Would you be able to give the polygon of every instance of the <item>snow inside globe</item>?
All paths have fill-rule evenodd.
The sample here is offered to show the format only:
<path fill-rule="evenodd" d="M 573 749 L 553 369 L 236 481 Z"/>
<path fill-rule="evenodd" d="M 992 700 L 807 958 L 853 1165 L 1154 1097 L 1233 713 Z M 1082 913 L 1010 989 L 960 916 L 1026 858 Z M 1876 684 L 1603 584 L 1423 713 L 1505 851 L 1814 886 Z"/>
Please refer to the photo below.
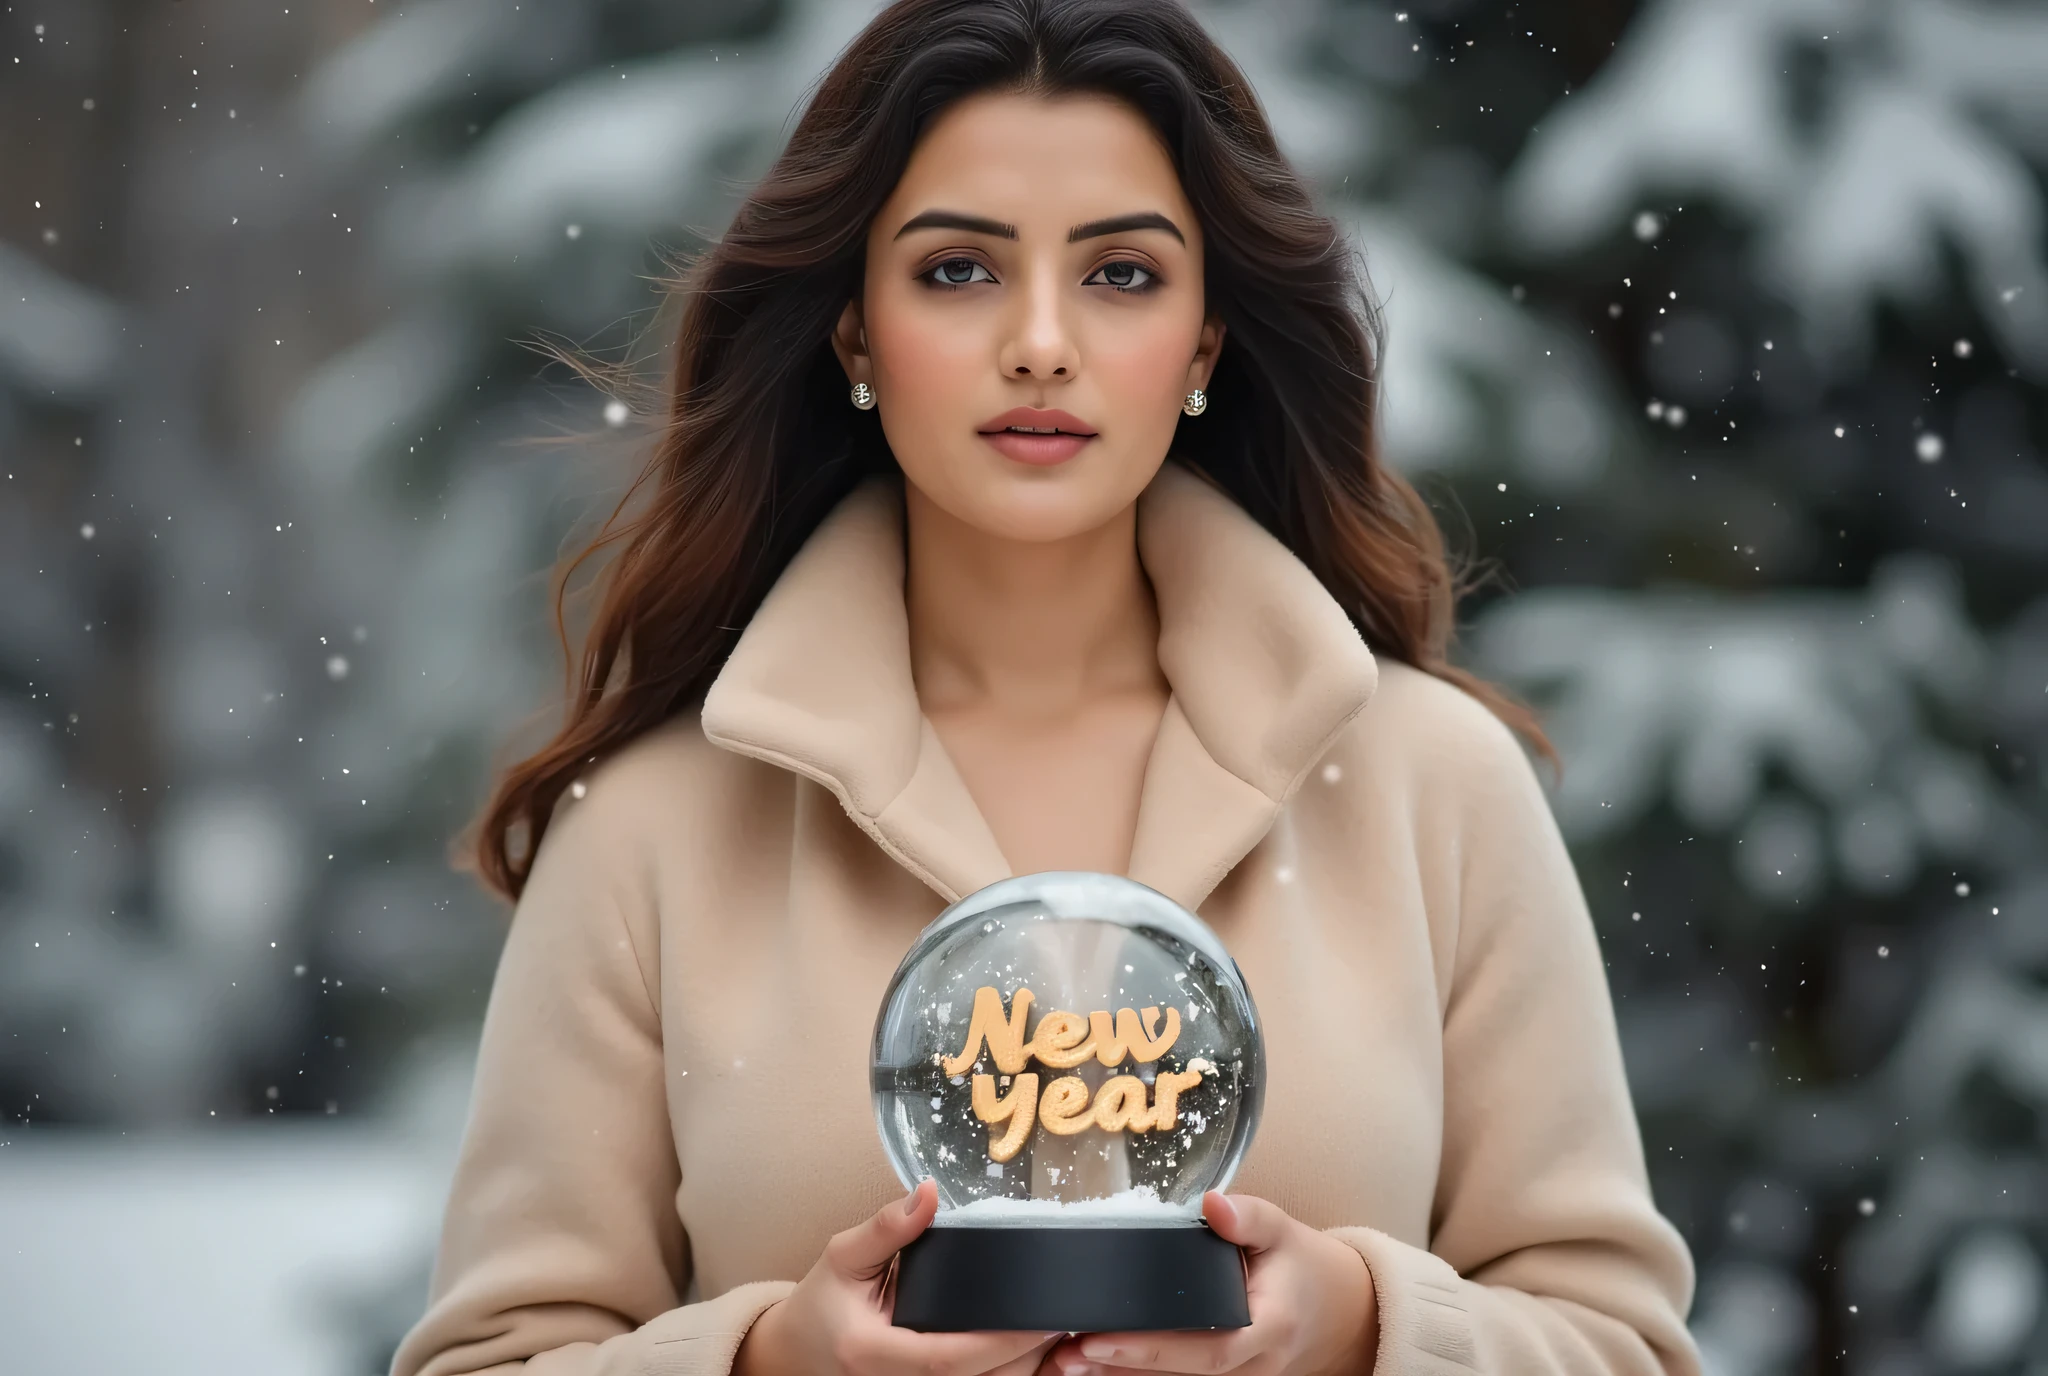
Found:
<path fill-rule="evenodd" d="M 933 1228 L 1199 1228 L 1204 1191 L 1226 1186 L 1251 1140 L 1261 1106 L 1263 1052 L 1255 1007 L 1234 961 L 1207 925 L 1165 896 L 1127 878 L 1090 872 L 1045 872 L 999 881 L 951 905 L 923 931 L 893 978 L 877 1021 L 873 1050 L 874 1102 L 884 1147 L 907 1189 L 931 1177 L 940 1200 Z"/>

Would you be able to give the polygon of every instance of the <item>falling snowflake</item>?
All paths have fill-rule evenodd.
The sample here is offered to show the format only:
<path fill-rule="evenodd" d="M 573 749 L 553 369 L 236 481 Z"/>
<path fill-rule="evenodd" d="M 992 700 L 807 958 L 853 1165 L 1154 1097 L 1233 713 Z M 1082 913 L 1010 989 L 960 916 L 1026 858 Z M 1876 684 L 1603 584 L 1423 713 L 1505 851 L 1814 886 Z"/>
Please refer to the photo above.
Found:
<path fill-rule="evenodd" d="M 1919 436 L 1915 446 L 1916 454 L 1921 462 L 1930 464 L 1938 461 L 1942 458 L 1945 448 L 1943 439 L 1938 433 L 1926 432 Z"/>

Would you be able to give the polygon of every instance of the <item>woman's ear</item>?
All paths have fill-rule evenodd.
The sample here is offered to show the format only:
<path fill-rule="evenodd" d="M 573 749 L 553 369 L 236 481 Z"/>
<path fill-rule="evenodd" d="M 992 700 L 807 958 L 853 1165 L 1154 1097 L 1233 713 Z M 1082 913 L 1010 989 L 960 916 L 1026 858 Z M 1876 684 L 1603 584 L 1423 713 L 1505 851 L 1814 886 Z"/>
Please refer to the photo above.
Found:
<path fill-rule="evenodd" d="M 871 360 L 868 352 L 862 309 L 856 298 L 847 303 L 832 333 L 832 345 L 847 375 L 850 384 L 866 383 L 872 386 L 874 380 Z"/>
<path fill-rule="evenodd" d="M 1205 320 L 1198 336 L 1196 352 L 1190 363 L 1186 385 L 1187 390 L 1206 389 L 1213 373 L 1224 339 L 1225 327 L 1219 315 L 1210 314 Z"/>

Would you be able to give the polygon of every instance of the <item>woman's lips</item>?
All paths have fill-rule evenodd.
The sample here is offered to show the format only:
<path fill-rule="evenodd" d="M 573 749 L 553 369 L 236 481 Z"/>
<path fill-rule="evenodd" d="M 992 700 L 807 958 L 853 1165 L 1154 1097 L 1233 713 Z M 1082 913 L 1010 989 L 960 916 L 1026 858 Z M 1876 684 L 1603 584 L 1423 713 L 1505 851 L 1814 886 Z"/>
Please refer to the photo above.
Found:
<path fill-rule="evenodd" d="M 1038 465 L 1058 464 L 1069 460 L 1096 436 L 1092 427 L 1065 411 L 1018 407 L 993 418 L 979 427 L 978 433 L 996 450 L 1014 461 Z"/>
<path fill-rule="evenodd" d="M 1053 433 L 1024 433 L 1013 429 L 983 434 L 982 438 L 1000 453 L 1014 461 L 1037 465 L 1052 465 L 1067 461 L 1093 440 L 1094 436 L 1061 432 Z"/>

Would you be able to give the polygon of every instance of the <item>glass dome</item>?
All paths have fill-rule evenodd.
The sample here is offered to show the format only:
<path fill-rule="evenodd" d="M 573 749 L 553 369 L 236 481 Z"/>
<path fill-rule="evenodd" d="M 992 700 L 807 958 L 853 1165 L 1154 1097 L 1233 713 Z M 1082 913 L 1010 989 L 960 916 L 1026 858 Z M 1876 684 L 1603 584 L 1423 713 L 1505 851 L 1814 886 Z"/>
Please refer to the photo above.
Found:
<path fill-rule="evenodd" d="M 1126 878 L 1089 872 L 1045 872 L 999 881 L 951 905 L 923 931 L 896 972 L 878 1017 L 873 1048 L 873 1098 L 884 1147 L 907 1189 L 928 1176 L 938 1185 L 940 1209 L 934 1226 L 1074 1226 L 1195 1224 L 1205 1190 L 1226 1187 L 1255 1131 L 1262 1095 L 1263 1050 L 1255 1008 L 1236 964 L 1207 925 L 1162 894 Z"/>

